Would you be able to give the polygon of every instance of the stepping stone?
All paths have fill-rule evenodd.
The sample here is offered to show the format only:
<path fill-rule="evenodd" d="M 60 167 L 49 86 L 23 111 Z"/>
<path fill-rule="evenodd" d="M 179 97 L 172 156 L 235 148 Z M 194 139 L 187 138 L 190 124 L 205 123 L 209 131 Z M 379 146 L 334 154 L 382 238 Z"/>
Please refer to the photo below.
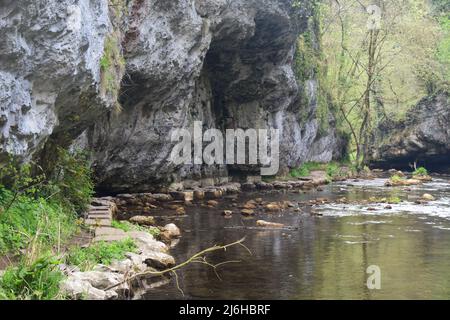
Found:
<path fill-rule="evenodd" d="M 110 206 L 98 206 L 90 205 L 89 208 L 89 210 L 110 210 Z"/>
<path fill-rule="evenodd" d="M 111 218 L 111 216 L 110 215 L 96 214 L 89 214 L 87 218 L 90 219 L 105 219 L 110 220 Z"/>
<path fill-rule="evenodd" d="M 111 213 L 111 210 L 109 209 L 92 209 L 94 210 L 89 210 L 89 213 L 93 213 L 97 212 L 102 213 Z"/>
<path fill-rule="evenodd" d="M 94 226 L 111 226 L 111 219 L 89 219 L 89 218 L 85 220 L 85 224 L 87 225 Z"/>
<path fill-rule="evenodd" d="M 95 235 L 96 237 L 100 236 L 119 235 L 126 235 L 126 232 L 120 229 L 118 229 L 110 227 L 97 227 L 95 231 Z"/>
<path fill-rule="evenodd" d="M 93 240 L 93 242 L 98 242 L 103 241 L 107 242 L 122 241 L 130 237 L 125 234 L 123 235 L 108 235 L 96 236 Z"/>

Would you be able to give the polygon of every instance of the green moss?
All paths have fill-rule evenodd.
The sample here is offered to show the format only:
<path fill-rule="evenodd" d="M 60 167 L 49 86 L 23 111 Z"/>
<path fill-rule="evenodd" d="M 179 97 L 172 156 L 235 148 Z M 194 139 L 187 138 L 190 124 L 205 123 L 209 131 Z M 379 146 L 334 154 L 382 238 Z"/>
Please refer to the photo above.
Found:
<path fill-rule="evenodd" d="M 397 175 L 393 175 L 390 179 L 391 181 L 395 183 L 396 182 L 400 182 L 404 180 L 405 180 L 405 178 L 396 174 Z"/>
<path fill-rule="evenodd" d="M 104 46 L 104 52 L 102 58 L 100 59 L 101 77 L 101 93 L 117 101 L 115 103 L 116 113 L 121 111 L 120 103 L 118 102 L 121 83 L 122 78 L 125 71 L 125 60 L 121 52 L 120 37 L 118 33 L 114 32 L 106 38 Z"/>
<path fill-rule="evenodd" d="M 395 196 L 392 196 L 388 198 L 387 201 L 388 203 L 393 204 L 397 204 L 401 202 L 401 199 L 400 198 Z"/>

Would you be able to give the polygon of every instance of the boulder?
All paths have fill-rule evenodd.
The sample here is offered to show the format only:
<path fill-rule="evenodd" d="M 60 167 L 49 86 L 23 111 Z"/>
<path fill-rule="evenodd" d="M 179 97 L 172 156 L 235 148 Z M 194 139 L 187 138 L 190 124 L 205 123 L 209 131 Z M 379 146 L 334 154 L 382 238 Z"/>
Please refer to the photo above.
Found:
<path fill-rule="evenodd" d="M 128 220 L 131 222 L 140 225 L 147 226 L 151 226 L 155 225 L 155 221 L 154 217 L 150 216 L 143 216 L 137 215 L 139 216 L 134 216 Z"/>
<path fill-rule="evenodd" d="M 168 232 L 168 236 L 171 238 L 181 237 L 181 233 L 180 229 L 174 224 L 172 223 L 164 226 L 163 229 L 164 231 Z"/>
<path fill-rule="evenodd" d="M 152 251 L 161 252 L 166 252 L 168 251 L 168 247 L 162 242 L 155 240 L 153 236 L 147 232 L 143 231 L 132 231 L 127 233 L 128 236 L 135 240 L 139 248 L 144 252 Z"/>
<path fill-rule="evenodd" d="M 91 285 L 88 281 L 81 280 L 73 277 L 69 277 L 61 282 L 60 286 L 61 294 L 75 300 L 81 299 L 90 300 L 102 300 L 113 299 L 118 297 L 117 293 L 113 291 L 109 291 L 108 295 L 105 291 L 96 288 Z"/>
<path fill-rule="evenodd" d="M 146 251 L 141 254 L 146 265 L 157 270 L 163 270 L 175 266 L 175 261 L 173 257 L 172 256 L 165 253 L 152 251 Z"/>
<path fill-rule="evenodd" d="M 103 290 L 120 283 L 124 280 L 124 275 L 119 273 L 100 271 L 88 271 L 84 272 L 76 272 L 72 273 L 71 278 L 83 281 L 90 283 L 93 287 L 98 289 Z M 125 282 L 118 287 L 124 288 L 128 288 Z"/>

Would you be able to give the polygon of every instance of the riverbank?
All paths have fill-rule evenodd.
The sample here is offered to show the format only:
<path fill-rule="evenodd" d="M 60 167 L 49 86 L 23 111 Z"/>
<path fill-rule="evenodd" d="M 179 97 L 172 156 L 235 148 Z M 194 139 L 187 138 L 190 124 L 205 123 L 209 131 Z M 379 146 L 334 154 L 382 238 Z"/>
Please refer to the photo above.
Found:
<path fill-rule="evenodd" d="M 154 292 L 157 287 L 166 286 L 172 283 L 169 272 L 163 272 L 176 264 L 174 256 L 180 256 L 179 243 L 191 238 L 193 232 L 215 230 L 216 219 L 221 219 L 220 226 L 226 221 L 242 222 L 224 228 L 237 231 L 239 236 L 244 236 L 246 232 L 265 232 L 282 231 L 288 238 L 290 233 L 304 229 L 300 224 L 284 219 L 286 215 L 302 219 L 306 217 L 319 218 L 327 214 L 319 208 L 329 205 L 365 206 L 368 211 L 381 211 L 391 209 L 401 201 L 396 195 L 396 187 L 391 187 L 392 194 L 366 199 L 336 198 L 334 194 L 327 194 L 327 190 L 337 184 L 344 183 L 351 186 L 362 181 L 377 181 L 383 176 L 386 185 L 394 177 L 401 176 L 406 181 L 409 175 L 396 171 L 387 172 L 380 170 L 366 171 L 356 176 L 345 166 L 314 165 L 304 172 L 297 171 L 285 177 L 266 180 L 254 177 L 243 183 L 229 182 L 214 186 L 196 186 L 191 189 L 169 189 L 154 193 L 121 194 L 92 199 L 81 222 L 72 221 L 77 228 L 70 234 L 50 243 L 48 251 L 53 253 L 46 256 L 48 267 L 55 279 L 50 299 L 58 298 L 71 299 L 140 299 Z M 198 211 L 210 216 L 215 222 L 211 225 L 196 224 L 185 229 L 185 221 L 197 215 Z M 239 240 L 218 236 L 215 243 L 203 242 L 195 246 L 199 251 L 215 244 Z M 11 275 L 18 272 L 21 262 L 15 261 L 8 270 Z M 426 200 L 422 194 L 415 202 L 425 205 L 430 201 L 437 200 L 432 196 Z M 84 233 L 83 241 L 66 240 L 78 234 L 82 229 Z M 185 252 L 193 253 L 194 247 L 189 247 L 181 256 L 186 259 Z M 417 185 L 430 182 L 428 178 L 419 180 Z M 226 262 L 229 256 L 218 255 Z"/>

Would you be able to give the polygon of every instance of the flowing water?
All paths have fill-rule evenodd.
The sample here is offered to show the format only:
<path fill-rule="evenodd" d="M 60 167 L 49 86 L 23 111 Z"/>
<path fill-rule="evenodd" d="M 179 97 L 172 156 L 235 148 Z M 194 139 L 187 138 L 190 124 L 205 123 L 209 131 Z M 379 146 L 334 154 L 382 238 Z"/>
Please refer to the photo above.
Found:
<path fill-rule="evenodd" d="M 145 299 L 432 299 L 450 299 L 450 177 L 434 177 L 434 181 L 420 186 L 391 188 L 384 187 L 384 179 L 352 181 L 330 184 L 321 192 L 300 193 L 284 192 L 240 194 L 237 203 L 260 197 L 267 201 L 304 201 L 319 197 L 333 199 L 345 197 L 351 202 L 372 197 L 398 196 L 403 202 L 392 205 L 392 209 L 384 209 L 386 204 L 325 204 L 314 208 L 324 216 L 313 216 L 288 210 L 275 214 L 262 214 L 249 219 L 235 213 L 231 219 L 225 219 L 220 213 L 225 209 L 230 209 L 231 199 L 222 199 L 218 208 L 214 209 L 192 206 L 187 208 L 187 215 L 174 222 L 182 228 L 183 235 L 179 243 L 171 252 L 179 262 L 212 245 L 232 242 L 246 236 L 245 244 L 251 250 L 252 256 L 243 247 L 235 247 L 208 257 L 210 262 L 241 261 L 224 265 L 218 268 L 219 279 L 211 268 L 201 264 L 193 264 L 179 272 L 179 284 L 185 293 L 183 297 L 173 279 L 170 284 L 147 293 Z M 278 222 L 298 228 L 279 230 L 246 229 L 242 226 L 254 226 L 257 219 Z M 372 265 L 378 266 L 381 271 L 381 289 L 368 289 L 366 268 Z M 425 192 L 435 196 L 437 200 L 419 206 L 413 202 Z M 373 206 L 377 211 L 367 210 Z"/>

